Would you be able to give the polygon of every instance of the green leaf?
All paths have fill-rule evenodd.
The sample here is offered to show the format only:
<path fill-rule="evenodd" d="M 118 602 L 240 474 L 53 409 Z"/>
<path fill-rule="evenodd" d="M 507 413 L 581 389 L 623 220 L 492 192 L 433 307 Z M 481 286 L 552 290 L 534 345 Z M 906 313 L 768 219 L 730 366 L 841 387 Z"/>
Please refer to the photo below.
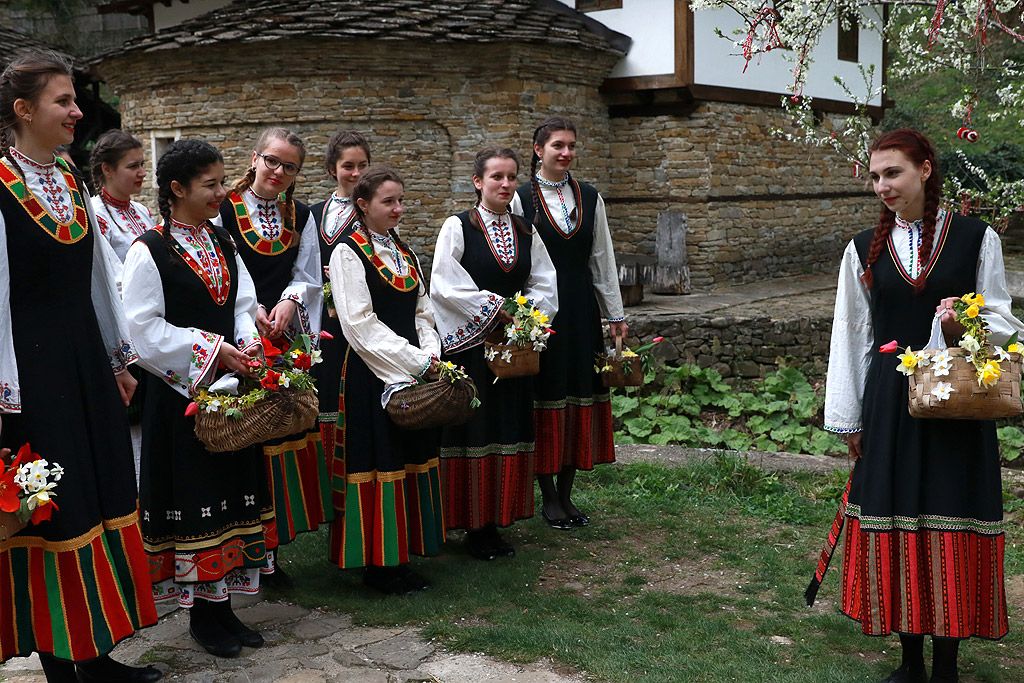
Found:
<path fill-rule="evenodd" d="M 622 417 L 637 408 L 639 404 L 639 399 L 637 398 L 616 393 L 611 396 L 611 404 L 613 417 L 618 418 Z"/>
<path fill-rule="evenodd" d="M 643 417 L 634 417 L 624 420 L 624 424 L 627 429 L 633 436 L 641 438 L 648 437 L 653 430 L 653 423 L 650 419 Z"/>
<path fill-rule="evenodd" d="M 230 418 L 237 419 L 241 419 L 243 415 L 241 411 L 237 408 L 229 408 L 225 410 L 225 415 Z"/>

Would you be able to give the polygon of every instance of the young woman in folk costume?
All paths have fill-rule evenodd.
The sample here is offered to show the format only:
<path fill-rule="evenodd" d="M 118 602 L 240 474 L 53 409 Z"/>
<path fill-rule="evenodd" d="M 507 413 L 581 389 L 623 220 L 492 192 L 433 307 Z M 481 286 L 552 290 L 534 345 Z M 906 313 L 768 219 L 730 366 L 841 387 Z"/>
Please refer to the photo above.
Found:
<path fill-rule="evenodd" d="M 39 457 L 64 467 L 50 520 L 30 525 L 0 543 L 0 661 L 38 652 L 48 681 L 154 681 L 161 676 L 157 669 L 127 667 L 107 657 L 115 644 L 157 620 L 137 513 L 131 445 L 124 409 L 136 386 L 126 369 L 136 358 L 115 285 L 118 263 L 96 228 L 82 180 L 53 155 L 57 145 L 71 143 L 81 112 L 76 104 L 70 65 L 53 53 L 32 51 L 15 57 L 0 76 L 0 288 L 0 412 L 5 413 L 0 445 L 16 452 L 27 442 Z"/>
<path fill-rule="evenodd" d="M 316 223 L 324 283 L 330 282 L 329 262 L 331 255 L 341 238 L 356 226 L 357 219 L 354 205 L 351 200 L 353 188 L 370 161 L 370 149 L 367 140 L 359 132 L 343 130 L 335 133 L 328 141 L 325 162 L 326 172 L 337 182 L 337 188 L 328 199 L 311 207 L 311 212 Z M 344 343 L 341 339 L 341 329 L 336 318 L 329 315 L 326 300 L 321 313 L 322 328 L 334 338 L 320 337 L 321 362 L 311 370 L 316 380 L 320 407 L 319 421 L 323 448 L 329 464 L 334 451 L 335 430 L 338 414 L 338 391 L 341 369 L 341 351 Z M 340 501 L 335 501 L 335 507 L 341 508 Z"/>
<path fill-rule="evenodd" d="M 1011 300 L 1006 290 L 999 236 L 984 223 L 940 209 L 940 186 L 933 150 L 926 137 L 905 128 L 882 135 L 870 148 L 870 178 L 884 205 L 877 228 L 856 235 L 842 258 L 831 344 L 825 412 L 826 429 L 845 435 L 855 463 L 847 505 L 841 610 L 860 623 L 864 634 L 880 636 L 898 632 L 902 647 L 902 664 L 885 680 L 889 683 L 926 682 L 922 648 L 925 634 L 933 635 L 933 683 L 956 681 L 958 644 L 967 637 L 1000 638 L 1008 631 L 1003 576 L 1004 545 L 999 453 L 993 421 L 915 419 L 908 414 L 908 383 L 892 355 L 880 353 L 880 347 L 895 338 L 900 348 L 925 349 L 935 315 L 940 315 L 947 345 L 955 347 L 964 329 L 953 319 L 952 302 L 968 292 L 984 293 L 981 312 L 991 329 L 991 343 L 1003 345 L 1013 332 L 1024 328 L 1010 313 Z"/>
<path fill-rule="evenodd" d="M 442 430 L 441 475 L 445 485 L 445 519 L 447 528 L 466 528 L 469 553 L 477 559 L 490 560 L 500 555 L 514 556 L 514 547 L 499 535 L 498 528 L 533 515 L 534 442 L 533 377 L 505 378 L 496 383 L 483 354 L 483 339 L 496 330 L 500 332 L 511 317 L 500 308 L 508 298 L 521 293 L 553 319 L 558 307 L 555 270 L 543 241 L 519 216 L 514 216 L 508 208 L 515 191 L 519 163 L 513 150 L 487 146 L 476 154 L 473 180 L 479 200 L 474 208 L 446 219 L 437 238 L 431 281 L 431 292 L 445 359 L 465 368 L 477 387 L 481 404 L 467 424 Z"/>
<path fill-rule="evenodd" d="M 123 262 L 129 248 L 136 238 L 155 226 L 155 220 L 147 207 L 131 200 L 131 196 L 140 192 L 146 173 L 141 141 L 122 131 L 115 129 L 102 133 L 90 153 L 90 165 L 94 185 L 99 187 L 99 194 L 90 199 L 101 232 L 111 245 L 118 258 Z M 129 371 L 140 383 L 128 411 L 137 476 L 141 454 L 141 401 L 144 391 L 145 376 L 141 370 L 130 367 Z"/>
<path fill-rule="evenodd" d="M 517 190 L 512 210 L 533 224 L 546 246 L 557 272 L 559 316 L 553 319 L 549 348 L 541 354 L 541 370 L 536 382 L 536 471 L 542 494 L 542 516 L 553 528 L 564 529 L 589 525 L 589 518 L 572 503 L 571 491 L 577 469 L 591 470 L 594 465 L 614 461 L 610 398 L 594 368 L 595 356 L 604 351 L 601 317 L 608 319 L 611 336 L 625 336 L 628 329 L 624 317 L 611 238 L 602 197 L 592 186 L 575 180 L 568 171 L 575 157 L 576 131 L 572 121 L 554 116 L 546 120 L 534 131 L 531 181 Z"/>
<path fill-rule="evenodd" d="M 119 259 L 123 262 L 129 248 L 136 238 L 154 227 L 156 222 L 148 208 L 130 198 L 139 193 L 146 175 L 145 163 L 141 141 L 120 130 L 115 129 L 103 133 L 97 140 L 90 154 L 90 163 L 94 185 L 99 187 L 99 193 L 90 200 L 101 231 L 113 248 Z"/>
<path fill-rule="evenodd" d="M 218 367 L 245 374 L 251 357 L 263 354 L 254 318 L 256 307 L 255 287 L 227 232 L 211 223 L 225 195 L 223 159 L 217 150 L 203 140 L 179 140 L 169 145 L 157 163 L 158 200 L 163 227 L 146 232 L 129 250 L 124 266 L 123 296 L 125 313 L 144 368 L 157 376 L 145 386 L 140 494 L 141 525 L 150 563 L 152 590 L 158 601 L 172 602 L 189 609 L 190 634 L 214 656 L 237 657 L 243 645 L 260 647 L 263 637 L 242 624 L 231 610 L 231 594 L 258 592 L 261 572 L 268 569 L 267 537 L 274 538 L 274 514 L 259 446 L 224 453 L 210 453 L 194 434 L 194 419 L 185 415 L 191 396 L 214 381 Z"/>
<path fill-rule="evenodd" d="M 339 504 L 330 534 L 330 560 L 342 568 L 365 567 L 364 583 L 384 593 L 406 593 L 430 587 L 427 581 L 408 567 L 410 554 L 436 556 L 444 539 L 436 430 L 401 431 L 392 421 L 383 407 L 394 391 L 413 384 L 417 378 L 436 369 L 440 345 L 417 257 L 399 237 L 396 229 L 402 214 L 403 181 L 397 173 L 387 167 L 371 167 L 363 173 L 352 193 L 360 226 L 342 237 L 330 260 L 331 283 L 343 338 L 336 445 L 333 464 L 335 501 Z"/>
<path fill-rule="evenodd" d="M 284 128 L 269 128 L 262 133 L 253 152 L 250 168 L 229 194 L 215 223 L 223 225 L 238 246 L 238 252 L 255 282 L 259 305 L 256 321 L 261 334 L 285 352 L 296 335 L 307 334 L 317 341 L 321 329 L 322 285 L 320 258 L 315 223 L 307 206 L 293 199 L 296 179 L 305 157 L 305 146 L 298 136 Z M 297 533 L 314 530 L 322 523 L 332 518 L 328 472 L 318 427 L 264 444 L 270 488 L 273 496 L 279 537 L 276 546 L 290 543 Z M 275 588 L 287 588 L 292 583 L 282 569 L 280 557 L 275 557 L 275 572 L 264 581 Z"/>

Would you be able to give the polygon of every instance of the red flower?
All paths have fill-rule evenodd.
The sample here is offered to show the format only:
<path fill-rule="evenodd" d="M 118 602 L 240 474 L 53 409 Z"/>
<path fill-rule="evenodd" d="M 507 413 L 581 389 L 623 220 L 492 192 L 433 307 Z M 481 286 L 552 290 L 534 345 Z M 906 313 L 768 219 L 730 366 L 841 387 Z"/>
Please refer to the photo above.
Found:
<path fill-rule="evenodd" d="M 653 339 L 652 342 L 656 344 L 661 342 L 665 338 L 662 336 L 660 336 Z"/>
<path fill-rule="evenodd" d="M 271 341 L 261 336 L 261 341 L 264 351 L 265 357 L 269 359 L 281 355 L 282 352 L 280 348 L 275 347 Z"/>
<path fill-rule="evenodd" d="M 190 402 L 186 409 L 184 413 L 185 417 L 190 416 L 197 414 L 199 412 L 199 408 L 198 404 L 194 402 Z"/>
<path fill-rule="evenodd" d="M 16 512 L 20 507 L 20 500 L 19 495 L 20 487 L 13 481 L 18 469 L 13 466 L 0 476 L 0 510 L 10 513 Z"/>
<path fill-rule="evenodd" d="M 13 461 L 11 467 L 15 471 L 23 464 L 33 462 L 38 459 L 38 455 L 33 453 L 29 443 L 25 443 L 19 450 L 17 455 Z"/>
<path fill-rule="evenodd" d="M 323 339 L 331 340 L 334 339 L 333 335 L 325 330 L 322 330 L 320 336 Z"/>
<path fill-rule="evenodd" d="M 38 524 L 44 521 L 50 520 L 53 510 L 58 509 L 56 503 L 51 499 L 48 503 L 38 505 L 33 512 L 30 521 L 34 524 Z"/>
<path fill-rule="evenodd" d="M 310 355 L 306 353 L 299 353 L 294 360 L 294 367 L 304 371 L 309 369 L 312 364 L 312 359 Z"/>
<path fill-rule="evenodd" d="M 894 353 L 898 350 L 899 346 L 897 340 L 893 340 L 879 347 L 879 353 Z"/>
<path fill-rule="evenodd" d="M 279 382 L 281 374 L 272 370 L 268 370 L 266 376 L 261 379 L 261 385 L 266 389 L 273 391 L 277 391 L 279 388 Z"/>

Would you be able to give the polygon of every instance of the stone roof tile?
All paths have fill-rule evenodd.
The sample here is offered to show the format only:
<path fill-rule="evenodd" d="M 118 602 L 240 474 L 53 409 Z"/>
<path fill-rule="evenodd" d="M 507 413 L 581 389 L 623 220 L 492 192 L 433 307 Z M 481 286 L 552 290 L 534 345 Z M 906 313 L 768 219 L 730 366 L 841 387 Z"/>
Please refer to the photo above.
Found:
<path fill-rule="evenodd" d="M 231 4 L 156 33 L 130 40 L 116 50 L 97 57 L 95 61 L 133 51 L 151 52 L 180 46 L 209 45 L 225 42 L 261 42 L 292 37 L 306 39 L 339 38 L 420 39 L 441 42 L 512 42 L 549 43 L 622 54 L 628 49 L 630 39 L 555 0 L 312 0 L 302 5 L 290 0 L 237 0 Z"/>

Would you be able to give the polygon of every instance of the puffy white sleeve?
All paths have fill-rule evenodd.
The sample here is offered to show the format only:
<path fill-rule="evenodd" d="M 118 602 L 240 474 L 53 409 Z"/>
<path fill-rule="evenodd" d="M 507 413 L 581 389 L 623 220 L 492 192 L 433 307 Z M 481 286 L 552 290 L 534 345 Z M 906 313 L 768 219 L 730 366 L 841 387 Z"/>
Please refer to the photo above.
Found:
<path fill-rule="evenodd" d="M 281 294 L 281 300 L 289 299 L 297 304 L 296 316 L 289 324 L 288 334 L 291 338 L 301 334 L 319 335 L 321 328 L 322 295 L 322 275 L 317 228 L 311 212 L 301 231 L 297 256 L 291 272 L 291 280 Z"/>
<path fill-rule="evenodd" d="M 985 303 L 980 312 L 989 326 L 989 337 L 992 344 L 1004 346 L 1013 333 L 1018 332 L 1024 338 L 1024 326 L 1011 312 L 1012 299 L 1006 288 L 1005 277 L 1000 237 L 992 228 L 988 228 L 985 233 L 979 255 L 976 289 L 983 296 Z"/>
<path fill-rule="evenodd" d="M 599 193 L 595 210 L 593 244 L 590 259 L 590 267 L 599 305 L 603 316 L 610 322 L 617 322 L 626 319 L 621 298 L 613 246 L 603 198 Z"/>
<path fill-rule="evenodd" d="M 6 241 L 6 228 L 4 216 L 0 212 L 0 413 L 21 413 L 20 384 L 18 374 L 17 363 L 13 343 L 12 321 L 10 305 L 10 277 L 9 262 Z"/>
<path fill-rule="evenodd" d="M 557 289 L 557 275 L 544 241 L 538 233 L 533 234 L 531 249 L 531 271 L 523 292 L 524 296 L 533 301 L 535 306 L 553 320 L 558 312 L 559 303 Z"/>
<path fill-rule="evenodd" d="M 90 201 L 85 202 L 90 220 L 90 226 L 93 231 L 93 264 L 91 278 L 91 297 L 102 340 L 114 374 L 122 373 L 131 364 L 138 360 L 138 355 L 132 341 L 121 303 L 122 273 L 122 264 L 108 241 L 100 235 Z"/>
<path fill-rule="evenodd" d="M 874 334 L 870 306 L 870 295 L 859 279 L 863 272 L 855 244 L 851 241 L 844 252 L 841 263 L 831 336 L 825 405 L 825 429 L 837 433 L 852 433 L 862 430 L 862 407 Z"/>
<path fill-rule="evenodd" d="M 245 351 L 251 348 L 259 346 L 262 348 L 260 336 L 255 321 L 256 312 L 258 305 L 257 296 L 254 282 L 243 261 L 236 253 L 235 258 L 237 268 L 238 278 L 236 293 L 234 321 L 234 330 L 236 337 L 234 341 L 236 348 Z"/>
<path fill-rule="evenodd" d="M 461 220 L 456 216 L 450 216 L 442 225 L 435 247 L 430 286 L 430 298 L 436 314 L 437 328 L 440 332 L 441 348 L 447 353 L 455 353 L 480 344 L 493 327 L 505 298 L 493 292 L 480 289 L 461 263 L 465 246 Z M 533 242 L 541 241 L 538 236 Z"/>
<path fill-rule="evenodd" d="M 524 213 L 521 200 L 518 193 L 513 193 L 513 197 L 509 208 L 512 213 L 519 216 L 524 216 Z"/>
<path fill-rule="evenodd" d="M 217 365 L 217 355 L 224 340 L 222 336 L 195 328 L 174 326 L 165 319 L 165 305 L 161 277 L 147 245 L 137 241 L 128 251 L 125 262 L 124 307 L 130 330 L 139 352 L 141 366 L 161 378 L 177 391 L 187 397 L 196 392 L 200 384 L 209 384 Z"/>
<path fill-rule="evenodd" d="M 339 245 L 334 251 L 330 260 L 332 290 L 340 325 L 347 341 L 374 374 L 384 382 L 386 386 L 409 383 L 428 369 L 434 355 L 439 352 L 439 339 L 429 348 L 419 348 L 411 344 L 379 319 L 373 311 L 372 302 L 360 256 L 345 245 Z M 428 323 L 434 325 L 428 297 L 420 296 L 417 304 L 416 325 L 422 343 L 424 336 L 431 337 L 422 328 Z"/>

